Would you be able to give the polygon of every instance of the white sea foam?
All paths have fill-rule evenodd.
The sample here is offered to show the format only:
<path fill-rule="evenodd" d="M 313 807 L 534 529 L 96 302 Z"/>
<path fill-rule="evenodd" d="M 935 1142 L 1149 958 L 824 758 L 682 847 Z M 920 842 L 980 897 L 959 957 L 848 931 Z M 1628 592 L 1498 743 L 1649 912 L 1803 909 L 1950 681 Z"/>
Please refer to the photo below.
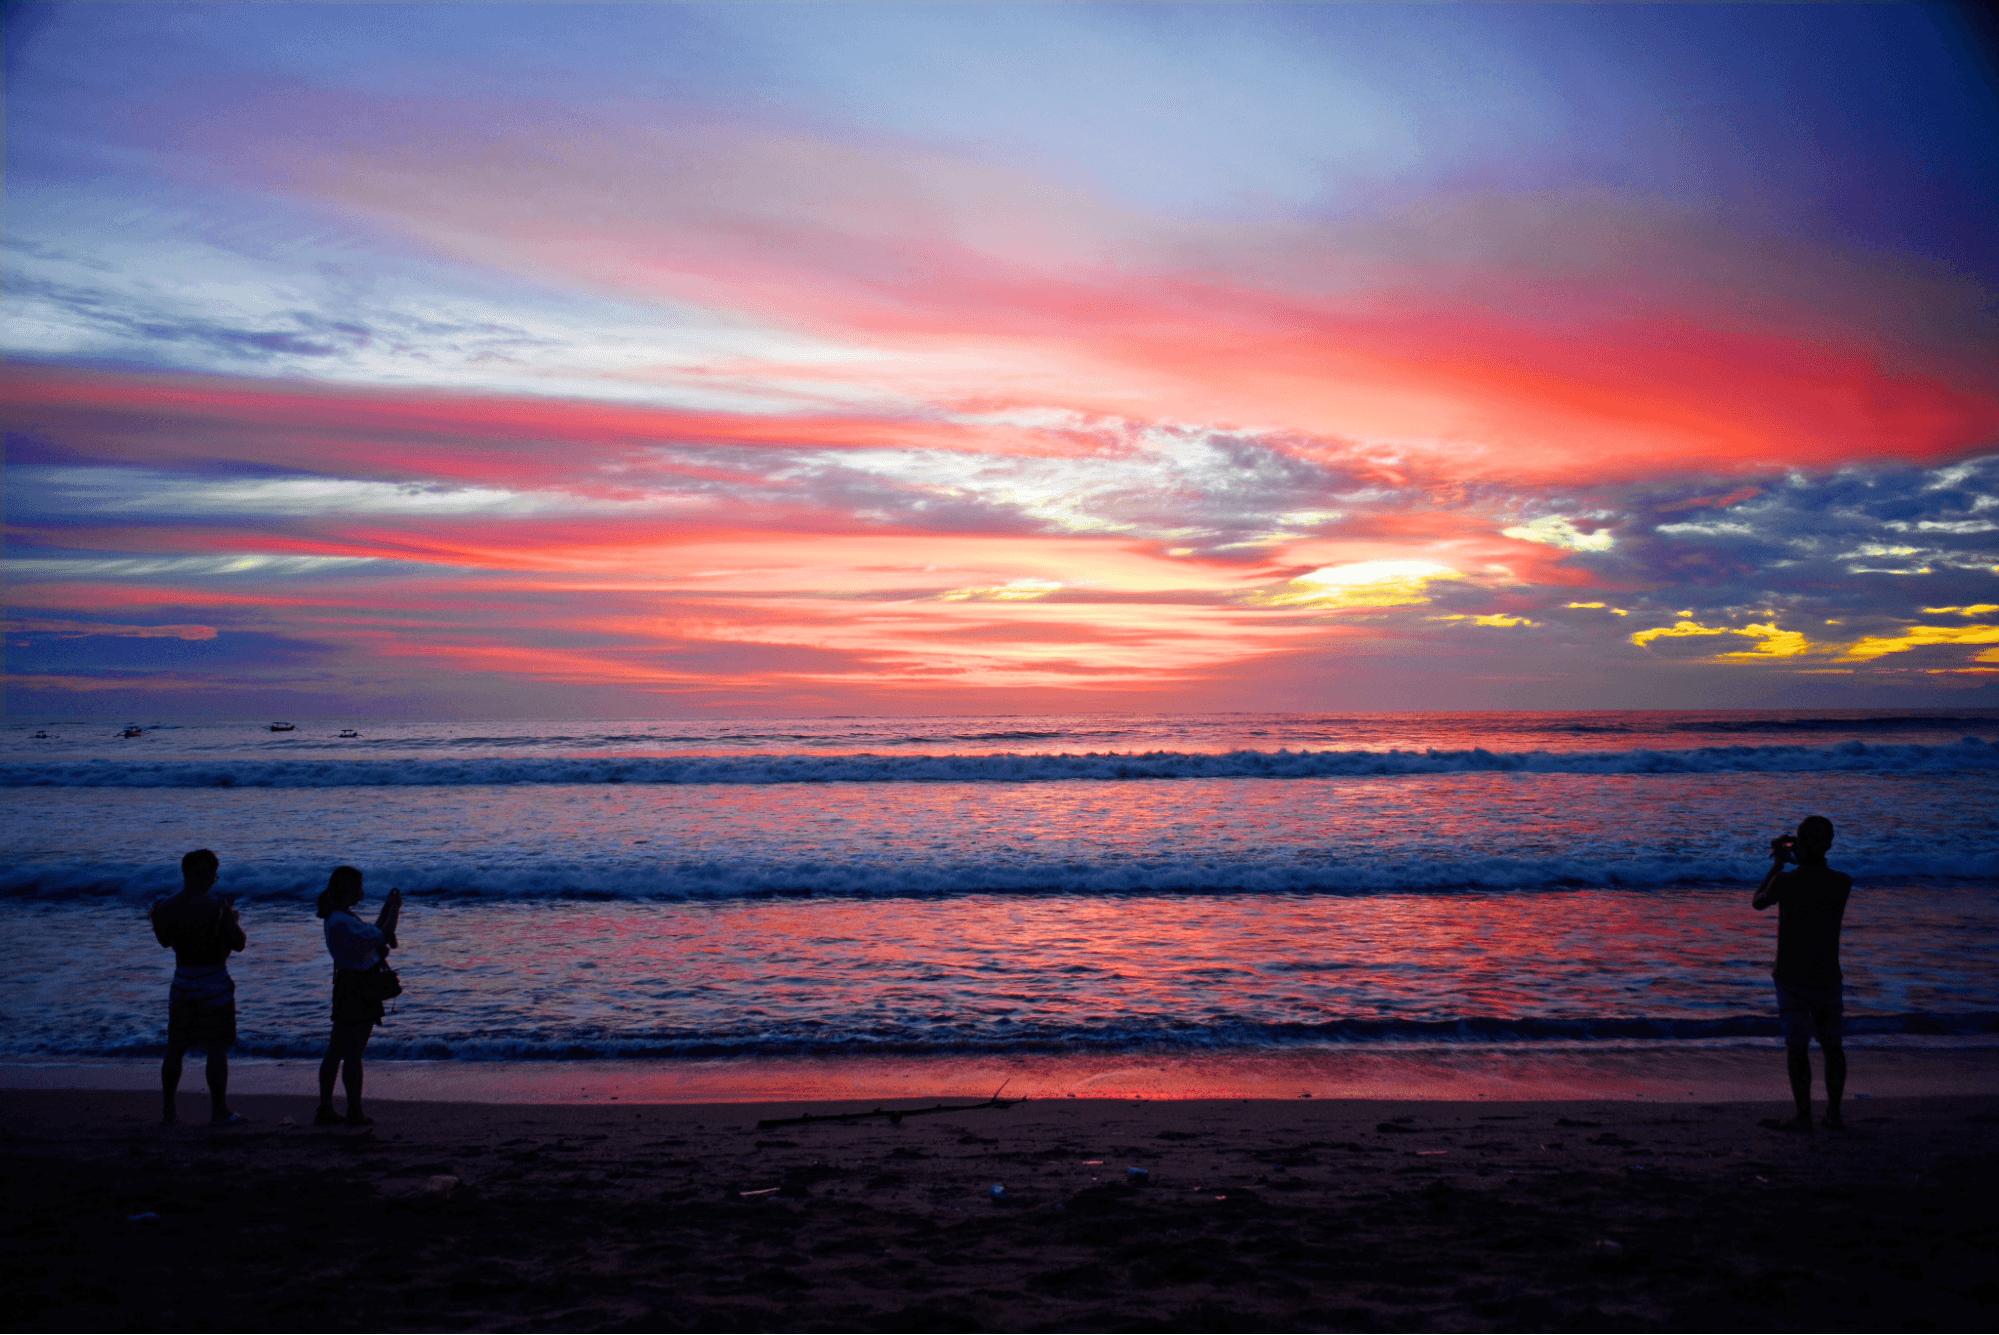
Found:
<path fill-rule="evenodd" d="M 1944 745 L 1844 743 L 1820 747 L 1792 745 L 1572 751 L 1366 750 L 1031 754 L 498 757 L 378 760 L 363 759 L 63 760 L 0 763 L 0 787 L 255 788 L 427 787 L 479 785 L 894 783 L 1023 783 L 1080 780 L 1113 781 L 1238 778 L 1295 779 L 1477 773 L 1618 775 L 1836 772 L 1945 773 L 1999 770 L 1999 745 L 1968 736 Z"/>
<path fill-rule="evenodd" d="M 703 1060 L 811 1056 L 868 1057 L 1105 1052 L 1265 1051 L 1298 1047 L 1412 1045 L 1429 1047 L 1532 1044 L 1709 1043 L 1725 1040 L 1771 1040 L 1784 1032 L 1775 1014 L 1740 1014 L 1698 1019 L 1670 1016 L 1604 1016 L 1561 1019 L 1479 1015 L 1451 1021 L 1334 1020 L 1316 1024 L 1192 1023 L 1162 1014 L 1093 1027 L 1049 1026 L 1043 1031 L 946 1035 L 889 1025 L 711 1034 L 665 1031 L 647 1034 L 494 1037 L 465 1032 L 446 1035 L 388 1027 L 370 1038 L 369 1059 L 489 1061 L 638 1059 Z M 1850 1039 L 1956 1039 L 1961 1046 L 1989 1047 L 1999 1036 L 1999 1012 L 1849 1016 L 1844 1030 Z M 135 1017 L 130 1027 L 52 1042 L 45 1038 L 0 1038 L 0 1056 L 24 1058 L 156 1057 L 164 1050 L 153 1017 Z M 231 1051 L 238 1057 L 316 1058 L 324 1054 L 326 1037 L 317 1026 L 294 1031 L 245 1034 Z"/>
<path fill-rule="evenodd" d="M 853 898 L 916 898 L 972 895 L 1351 894 L 1485 892 L 1588 887 L 1642 889 L 1739 884 L 1757 865 L 1710 855 L 1494 857 L 1376 853 L 1357 856 L 1151 856 L 1140 858 L 1016 857 L 978 861 L 841 859 L 770 856 L 739 860 L 654 860 L 610 855 L 577 863 L 523 858 L 400 860 L 386 853 L 369 868 L 370 882 L 398 886 L 408 895 L 516 899 L 720 900 L 811 895 Z M 169 860 L 138 864 L 98 861 L 19 864 L 0 872 L 0 893 L 55 900 L 99 896 L 149 898 L 179 889 L 178 867 Z M 1999 880 L 1999 851 L 1952 851 L 1930 855 L 1899 850 L 1840 857 L 1841 868 L 1861 880 L 1912 882 L 1987 882 Z M 328 867 L 320 863 L 255 862 L 228 868 L 227 892 L 246 899 L 310 899 L 324 886 Z"/>

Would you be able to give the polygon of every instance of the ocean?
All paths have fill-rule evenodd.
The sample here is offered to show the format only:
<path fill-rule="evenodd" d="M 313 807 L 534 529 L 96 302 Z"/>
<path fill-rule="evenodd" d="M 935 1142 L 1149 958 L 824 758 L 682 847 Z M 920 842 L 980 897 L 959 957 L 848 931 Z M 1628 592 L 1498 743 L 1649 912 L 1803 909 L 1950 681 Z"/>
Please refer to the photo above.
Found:
<path fill-rule="evenodd" d="M 1859 1044 L 1999 1047 L 1999 710 L 988 717 L 426 723 L 308 719 L 281 733 L 260 722 L 112 721 L 11 723 L 0 738 L 1 911 L 16 963 L 0 1009 L 0 1056 L 17 1062 L 159 1054 L 171 959 L 149 936 L 146 905 L 176 887 L 181 853 L 213 848 L 252 943 L 236 961 L 244 1056 L 314 1057 L 324 1048 L 329 967 L 311 904 L 335 864 L 361 867 L 373 906 L 394 885 L 408 897 L 396 961 L 408 991 L 370 1046 L 371 1059 L 595 1061 L 1047 1053 L 1241 1053 L 1768 1043 L 1776 1031 L 1768 975 L 1776 918 L 1748 907 L 1772 837 L 1817 812 L 1839 827 L 1831 861 L 1856 879 L 1844 944 L 1849 1024 Z"/>

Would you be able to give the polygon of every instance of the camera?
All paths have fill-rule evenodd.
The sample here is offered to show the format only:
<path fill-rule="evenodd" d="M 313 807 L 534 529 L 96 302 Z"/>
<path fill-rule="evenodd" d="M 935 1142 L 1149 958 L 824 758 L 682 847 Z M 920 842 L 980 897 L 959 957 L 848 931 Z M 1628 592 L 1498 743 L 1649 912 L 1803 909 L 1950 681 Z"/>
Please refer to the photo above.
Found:
<path fill-rule="evenodd" d="M 1792 835 L 1782 835 L 1771 840 L 1772 858 L 1779 862 L 1795 861 L 1796 837 Z"/>

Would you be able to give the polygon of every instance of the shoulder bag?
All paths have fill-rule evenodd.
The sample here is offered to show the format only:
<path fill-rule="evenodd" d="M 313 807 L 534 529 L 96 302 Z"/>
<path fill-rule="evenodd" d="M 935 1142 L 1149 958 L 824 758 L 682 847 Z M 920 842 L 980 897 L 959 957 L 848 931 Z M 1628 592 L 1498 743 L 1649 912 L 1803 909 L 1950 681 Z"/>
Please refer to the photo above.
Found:
<path fill-rule="evenodd" d="M 398 976 L 384 961 L 361 973 L 361 984 L 364 995 L 371 1001 L 388 1001 L 398 997 L 404 992 Z"/>

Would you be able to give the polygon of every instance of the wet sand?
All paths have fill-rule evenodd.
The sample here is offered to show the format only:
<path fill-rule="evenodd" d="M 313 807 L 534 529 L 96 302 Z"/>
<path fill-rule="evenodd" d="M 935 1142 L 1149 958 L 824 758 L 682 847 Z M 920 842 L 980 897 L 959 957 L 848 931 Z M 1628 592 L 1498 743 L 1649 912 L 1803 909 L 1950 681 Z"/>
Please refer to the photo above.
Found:
<path fill-rule="evenodd" d="M 855 1101 L 953 1096 L 985 1098 L 1003 1086 L 1009 1098 L 1332 1099 L 1480 1101 L 1615 1100 L 1674 1102 L 1737 1102 L 1784 1096 L 1787 1087 L 1780 1044 L 1710 1044 L 1395 1044 L 1178 1052 L 963 1054 L 486 1062 L 458 1060 L 368 1060 L 370 1096 L 423 1102 L 684 1104 Z M 1999 1100 L 1999 1048 L 1952 1043 L 1894 1046 L 1849 1042 L 1853 1071 L 1848 1096 L 1986 1095 Z M 156 1089 L 158 1058 L 16 1060 L 0 1064 L 0 1089 Z M 232 1061 L 232 1088 L 244 1093 L 293 1093 L 315 1089 L 318 1054 L 306 1059 L 243 1058 Z"/>
<path fill-rule="evenodd" d="M 1999 1221 L 1999 1099 L 1980 1096 L 1877 1097 L 1848 1105 L 1849 1130 L 1798 1136 L 1758 1125 L 1788 1110 L 1778 1102 L 1035 1099 L 1003 1108 L 758 1129 L 758 1120 L 840 1111 L 842 1104 L 516 1104 L 379 1101 L 369 1130 L 311 1128 L 309 1098 L 250 1093 L 237 1100 L 248 1126 L 157 1125 L 154 1095 L 13 1087 L 2 1092 L 12 1326 L 34 1329 L 1264 1330 L 1987 1329 L 1999 1324 L 1999 1284 L 1990 1273 Z M 181 1097 L 184 1116 L 206 1111 L 196 1066 Z"/>

